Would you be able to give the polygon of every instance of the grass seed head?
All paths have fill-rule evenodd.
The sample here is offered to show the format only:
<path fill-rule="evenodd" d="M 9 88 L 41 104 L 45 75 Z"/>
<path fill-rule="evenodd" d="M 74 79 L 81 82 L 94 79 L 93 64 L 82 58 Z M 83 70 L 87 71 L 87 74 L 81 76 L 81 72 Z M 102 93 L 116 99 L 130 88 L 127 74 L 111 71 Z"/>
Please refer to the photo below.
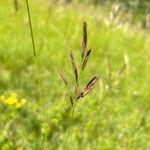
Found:
<path fill-rule="evenodd" d="M 83 22 L 83 32 L 82 39 L 81 52 L 81 56 L 83 60 L 84 57 L 87 44 L 87 27 L 86 22 Z"/>
<path fill-rule="evenodd" d="M 72 51 L 70 51 L 70 58 L 73 70 L 75 77 L 76 82 L 78 86 L 78 72 L 75 62 L 74 56 Z"/>
<path fill-rule="evenodd" d="M 82 68 L 82 72 L 86 66 L 88 60 L 91 53 L 91 49 L 90 48 L 87 52 L 85 57 L 83 61 Z"/>
<path fill-rule="evenodd" d="M 77 98 L 78 99 L 85 97 L 93 88 L 93 87 L 99 78 L 100 77 L 96 76 L 92 78 L 87 84 L 83 90 L 79 95 Z"/>

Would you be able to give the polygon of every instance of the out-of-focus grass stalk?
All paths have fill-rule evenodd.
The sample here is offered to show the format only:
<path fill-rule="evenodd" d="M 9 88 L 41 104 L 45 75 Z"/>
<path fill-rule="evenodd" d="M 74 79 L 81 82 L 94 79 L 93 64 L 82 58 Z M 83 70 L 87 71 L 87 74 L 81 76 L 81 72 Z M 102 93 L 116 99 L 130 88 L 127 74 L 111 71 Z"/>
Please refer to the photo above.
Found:
<path fill-rule="evenodd" d="M 36 71 L 38 83 L 38 87 L 39 101 L 41 98 L 41 93 L 42 95 L 41 86 L 40 74 L 39 67 L 39 62 L 36 49 L 35 45 L 35 41 L 34 36 L 32 24 L 30 13 L 30 9 L 28 0 L 26 0 L 26 4 L 28 16 L 30 30 L 32 43 L 33 49 L 34 58 L 35 58 Z"/>
<path fill-rule="evenodd" d="M 127 87 L 129 74 L 129 69 L 130 61 L 127 53 L 125 53 L 124 56 L 125 72 L 125 84 L 124 82 L 125 86 L 125 91 L 126 99 L 128 97 L 129 93 L 129 91 Z"/>
<path fill-rule="evenodd" d="M 75 102 L 72 108 L 71 107 L 71 112 L 69 120 L 69 128 L 67 133 L 66 144 L 66 145 L 69 150 L 69 146 L 68 148 L 69 144 L 68 141 L 69 143 L 69 138 L 71 133 L 72 125 L 73 118 L 76 105 L 76 104 Z"/>

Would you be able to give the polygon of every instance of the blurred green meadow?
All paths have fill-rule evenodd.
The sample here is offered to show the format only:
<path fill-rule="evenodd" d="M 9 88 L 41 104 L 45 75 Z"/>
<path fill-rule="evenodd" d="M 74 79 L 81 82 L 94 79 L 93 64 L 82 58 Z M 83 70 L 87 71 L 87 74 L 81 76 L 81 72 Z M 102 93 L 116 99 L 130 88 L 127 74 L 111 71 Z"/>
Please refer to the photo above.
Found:
<path fill-rule="evenodd" d="M 99 7 L 88 4 L 79 4 L 75 3 L 71 4 L 56 3 L 46 0 L 29 0 L 30 11 L 34 34 L 38 60 L 38 64 L 36 67 L 36 61 L 33 52 L 27 10 L 25 1 L 19 1 L 18 11 L 15 9 L 13 1 L 5 0 L 1 0 L 0 3 L 0 149 L 5 150 L 48 150 L 55 149 L 62 150 L 66 149 L 73 150 L 117 150 L 150 150 L 150 74 L 150 32 L 142 28 L 139 28 L 129 23 L 123 24 L 120 20 L 120 24 L 114 22 L 108 18 L 105 6 Z M 82 22 L 87 21 L 88 41 L 88 47 L 92 49 L 92 53 L 81 79 L 81 90 L 89 80 L 95 75 L 100 76 L 100 79 L 89 94 L 78 102 L 73 117 L 71 127 L 69 127 L 69 119 L 71 111 L 71 107 L 66 89 L 57 72 L 56 67 L 59 66 L 63 69 L 70 84 L 74 83 L 74 78 L 69 57 L 69 50 L 72 49 L 78 66 L 80 61 L 80 55 L 82 31 Z M 19 105 L 3 102 L 4 97 L 11 101 L 17 94 Z M 40 85 L 38 84 L 37 67 L 39 71 Z M 67 143 L 66 141 L 69 128 L 71 132 Z"/>

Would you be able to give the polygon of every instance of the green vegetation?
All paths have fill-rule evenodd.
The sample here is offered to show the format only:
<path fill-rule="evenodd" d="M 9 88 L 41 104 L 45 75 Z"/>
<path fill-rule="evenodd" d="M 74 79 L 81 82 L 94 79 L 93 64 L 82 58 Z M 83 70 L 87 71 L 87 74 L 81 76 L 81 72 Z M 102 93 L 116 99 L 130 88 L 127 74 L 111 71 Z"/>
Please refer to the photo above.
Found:
<path fill-rule="evenodd" d="M 94 150 L 105 149 L 129 149 L 150 150 L 149 134 L 150 135 L 150 74 L 150 63 L 149 59 L 150 55 L 150 39 L 149 34 L 142 31 L 131 26 L 118 26 L 106 20 L 102 10 L 96 9 L 92 7 L 80 5 L 71 5 L 57 6 L 50 3 L 36 0 L 29 1 L 35 39 L 35 44 L 37 52 L 39 73 L 41 88 L 40 87 L 41 96 L 39 96 L 39 84 L 31 40 L 29 24 L 25 1 L 19 1 L 19 11 L 15 11 L 12 1 L 6 0 L 0 0 L 0 18 L 1 22 L 0 29 L 0 149 L 5 150 L 18 150 L 31 149 L 35 150 L 64 149 L 76 150 L 80 148 L 81 150 L 90 149 Z M 69 120 L 71 108 L 67 92 L 62 82 L 59 77 L 56 67 L 61 66 L 68 76 L 68 81 L 72 83 L 74 78 L 69 61 L 68 52 L 71 48 L 75 53 L 75 58 L 80 58 L 80 53 L 82 30 L 82 25 L 83 21 L 87 21 L 88 39 L 88 48 L 92 48 L 92 52 L 87 66 L 83 73 L 81 88 L 95 75 L 100 76 L 100 80 L 96 85 L 91 93 L 84 98 L 77 104 L 72 121 L 68 144 L 66 142 L 67 135 L 69 128 Z M 3 97 L 10 97 L 13 92 L 17 93 L 19 100 L 26 99 L 26 102 L 19 108 L 17 108 L 2 102 Z M 76 65 L 79 66 L 78 60 Z"/>
<path fill-rule="evenodd" d="M 82 4 L 94 5 L 94 7 L 100 7 L 100 9 L 104 9 L 107 15 L 111 14 L 109 13 L 114 13 L 116 18 L 117 17 L 121 15 L 119 21 L 123 21 L 121 20 L 124 19 L 124 21 L 128 22 L 131 24 L 137 25 L 145 28 L 149 30 L 150 29 L 150 25 L 147 26 L 147 19 L 149 23 L 150 21 L 150 1 L 148 0 L 55 0 L 54 3 L 62 2 L 62 1 L 67 3 Z"/>

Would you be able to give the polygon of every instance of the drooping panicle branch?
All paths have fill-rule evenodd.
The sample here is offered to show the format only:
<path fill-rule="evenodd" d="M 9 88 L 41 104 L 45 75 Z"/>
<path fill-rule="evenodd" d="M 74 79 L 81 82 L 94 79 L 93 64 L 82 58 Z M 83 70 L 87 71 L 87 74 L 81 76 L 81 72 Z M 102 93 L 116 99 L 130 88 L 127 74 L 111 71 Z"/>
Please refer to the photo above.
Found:
<path fill-rule="evenodd" d="M 63 71 L 58 67 L 57 66 L 57 70 L 59 74 L 65 85 L 68 91 L 69 96 L 70 100 L 70 102 L 73 108 L 73 97 L 71 95 L 70 89 L 68 87 L 68 82 L 66 77 Z"/>
<path fill-rule="evenodd" d="M 66 85 L 68 84 L 66 77 L 63 71 L 58 67 L 57 66 L 57 70 L 60 76 Z"/>

